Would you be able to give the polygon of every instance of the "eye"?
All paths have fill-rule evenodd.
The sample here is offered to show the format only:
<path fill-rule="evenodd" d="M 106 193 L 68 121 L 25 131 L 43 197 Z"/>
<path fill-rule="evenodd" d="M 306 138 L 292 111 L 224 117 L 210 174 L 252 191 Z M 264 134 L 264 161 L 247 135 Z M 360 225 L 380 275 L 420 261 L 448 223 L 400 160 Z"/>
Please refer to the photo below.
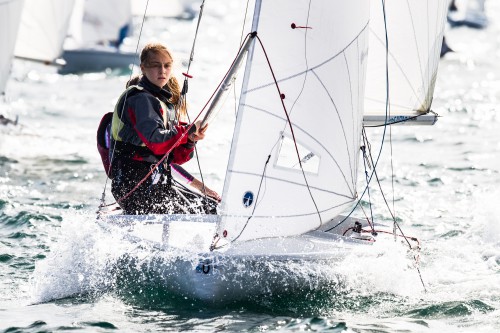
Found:
<path fill-rule="evenodd" d="M 148 63 L 147 67 L 150 68 L 159 69 L 163 68 L 168 69 L 172 67 L 172 63 L 167 63 L 163 64 L 159 62 L 150 62 L 152 63 Z"/>
<path fill-rule="evenodd" d="M 163 65 L 160 63 L 156 62 L 152 62 L 148 64 L 148 67 L 151 68 L 159 68 Z"/>

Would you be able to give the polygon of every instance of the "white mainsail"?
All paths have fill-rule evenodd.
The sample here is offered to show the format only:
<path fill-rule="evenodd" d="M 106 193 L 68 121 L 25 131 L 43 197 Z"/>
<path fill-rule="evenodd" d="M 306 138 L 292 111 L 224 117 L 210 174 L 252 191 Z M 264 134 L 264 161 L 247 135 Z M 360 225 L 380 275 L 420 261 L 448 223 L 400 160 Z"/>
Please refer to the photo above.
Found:
<path fill-rule="evenodd" d="M 23 0 L 0 0 L 0 40 L 2 41 L 2 45 L 0 53 L 0 93 L 3 94 L 4 92 L 11 68 L 15 44 L 18 32 L 23 4 Z"/>
<path fill-rule="evenodd" d="M 15 50 L 15 56 L 21 58 L 46 62 L 51 63 L 61 56 L 63 48 L 63 44 L 68 31 L 70 19 L 73 10 L 74 0 L 25 0 L 25 4 L 22 13 L 21 24 Z"/>
<path fill-rule="evenodd" d="M 386 72 L 387 67 L 389 79 L 389 107 L 390 115 L 411 115 L 429 111 L 431 106 L 438 67 L 449 0 L 407 0 L 405 1 L 371 1 L 370 16 L 370 34 L 365 105 L 365 114 L 376 114 L 385 116 L 387 95 Z M 386 67 L 386 34 L 385 25 L 387 28 L 388 52 L 388 64 Z M 385 3 L 385 10 L 386 24 L 384 24 L 384 12 L 383 3 Z"/>
<path fill-rule="evenodd" d="M 263 49 L 256 39 L 249 52 L 222 200 L 222 218 L 218 230 L 219 235 L 226 235 L 229 240 L 244 240 L 268 237 L 295 235 L 317 228 L 342 212 L 355 200 L 359 147 L 362 124 L 365 71 L 368 44 L 369 0 L 349 0 L 296 1 L 277 0 L 273 1 L 256 1 L 252 32 L 256 31 L 263 44 L 283 96 L 283 101 L 292 123 L 293 135 Z M 295 139 L 304 171 L 301 170 L 294 143 Z"/>

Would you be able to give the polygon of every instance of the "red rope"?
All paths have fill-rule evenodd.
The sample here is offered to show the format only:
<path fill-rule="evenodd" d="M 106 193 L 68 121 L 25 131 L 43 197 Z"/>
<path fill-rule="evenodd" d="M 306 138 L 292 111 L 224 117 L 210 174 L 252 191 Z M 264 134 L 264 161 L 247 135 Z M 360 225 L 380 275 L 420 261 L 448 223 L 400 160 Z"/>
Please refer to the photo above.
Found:
<path fill-rule="evenodd" d="M 283 109 L 286 116 L 287 120 L 293 140 L 295 148 L 296 153 L 298 158 L 300 168 L 302 171 L 303 177 L 313 203 L 316 209 L 320 222 L 321 226 L 323 222 L 319 210 L 312 194 L 306 177 L 303 168 L 293 128 L 292 123 L 287 110 L 285 104 L 284 105 L 285 94 L 281 92 L 279 85 L 272 66 L 269 58 L 265 48 L 261 40 L 256 32 L 251 33 L 256 37 L 260 44 L 265 57 L 269 67 L 271 73 L 276 87 L 279 94 Z"/>

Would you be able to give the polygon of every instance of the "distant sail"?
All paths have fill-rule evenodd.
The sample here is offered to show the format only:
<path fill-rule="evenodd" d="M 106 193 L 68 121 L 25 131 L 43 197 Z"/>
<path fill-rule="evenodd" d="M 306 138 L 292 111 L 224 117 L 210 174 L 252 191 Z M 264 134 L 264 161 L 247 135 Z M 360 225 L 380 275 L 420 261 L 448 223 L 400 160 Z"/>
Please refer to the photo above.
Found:
<path fill-rule="evenodd" d="M 142 17 L 144 14 L 147 16 L 176 17 L 181 17 L 185 9 L 183 4 L 181 0 L 169 0 L 167 5 L 164 0 L 132 0 L 132 11 L 133 15 Z M 147 3 L 147 12 L 145 13 L 146 6 Z"/>
<path fill-rule="evenodd" d="M 82 45 L 93 45 L 101 43 L 107 45 L 119 46 L 125 37 L 130 36 L 132 32 L 132 9 L 130 0 L 85 0 L 83 15 L 80 22 L 82 25 Z"/>
<path fill-rule="evenodd" d="M 417 115 L 430 110 L 432 102 L 446 18 L 449 0 L 408 0 L 406 1 L 371 1 L 370 16 L 370 31 L 365 105 L 365 114 L 376 114 L 385 116 L 387 91 L 389 93 L 389 108 L 390 114 L 400 118 L 409 115 Z M 386 36 L 382 4 L 385 3 L 385 12 L 388 44 L 389 48 L 388 61 L 389 87 L 386 83 Z"/>
<path fill-rule="evenodd" d="M 0 93 L 3 94 L 5 90 L 6 84 L 10 74 L 15 44 L 18 33 L 20 23 L 21 13 L 23 5 L 23 0 L 2 0 L 0 3 L 0 39 L 2 42 L 2 46 L 0 49 Z"/>
<path fill-rule="evenodd" d="M 222 221 L 219 227 L 219 235 L 226 234 L 229 240 L 243 240 L 267 237 L 297 235 L 317 228 L 346 209 L 357 197 L 356 187 L 359 146 L 363 108 L 365 66 L 368 49 L 369 0 L 349 0 L 296 1 L 276 0 L 272 1 L 257 1 L 252 28 L 261 39 L 284 98 L 283 100 L 292 122 L 293 136 L 263 50 L 256 39 L 249 51 L 223 195 Z M 300 156 L 296 153 L 295 142 Z"/>
<path fill-rule="evenodd" d="M 76 0 L 67 39 L 64 44 L 64 51 L 62 55 L 65 64 L 57 71 L 61 74 L 95 72 L 101 72 L 110 69 L 128 70 L 132 64 L 138 64 L 139 58 L 135 52 L 123 50 L 122 44 L 126 38 L 132 34 L 132 16 L 130 0 L 109 0 L 105 1 L 95 0 Z"/>
<path fill-rule="evenodd" d="M 75 0 L 25 0 L 25 4 L 23 9 L 20 28 L 16 45 L 15 52 L 16 57 L 51 63 L 60 57 L 62 53 L 64 41 L 68 31 L 70 19 Z"/>

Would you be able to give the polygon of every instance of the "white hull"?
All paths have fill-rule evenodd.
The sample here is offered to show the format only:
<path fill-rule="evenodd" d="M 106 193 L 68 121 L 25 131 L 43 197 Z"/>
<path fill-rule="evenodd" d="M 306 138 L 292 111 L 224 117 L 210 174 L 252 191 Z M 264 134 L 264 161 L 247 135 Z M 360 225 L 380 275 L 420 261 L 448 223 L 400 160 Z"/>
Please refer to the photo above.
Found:
<path fill-rule="evenodd" d="M 314 231 L 296 236 L 260 239 L 234 243 L 210 252 L 209 248 L 216 225 L 217 216 L 160 215 L 142 216 L 115 215 L 102 218 L 98 221 L 101 226 L 113 233 L 120 232 L 124 238 L 133 243 L 150 249 L 153 256 L 142 267 L 140 258 L 134 258 L 132 253 L 126 261 L 128 266 L 146 270 L 161 280 L 165 289 L 181 295 L 206 301 L 219 301 L 242 300 L 266 294 L 276 294 L 320 288 L 329 284 L 338 277 L 332 275 L 337 264 L 341 262 L 357 247 L 371 244 L 371 236 L 359 239 L 349 229 L 357 220 L 351 218 L 340 226 L 330 232 Z M 325 225 L 323 231 L 336 224 L 342 219 L 338 218 Z M 315 269 L 319 266 L 327 266 L 331 268 L 326 272 Z M 340 236 L 345 232 L 347 236 Z"/>

